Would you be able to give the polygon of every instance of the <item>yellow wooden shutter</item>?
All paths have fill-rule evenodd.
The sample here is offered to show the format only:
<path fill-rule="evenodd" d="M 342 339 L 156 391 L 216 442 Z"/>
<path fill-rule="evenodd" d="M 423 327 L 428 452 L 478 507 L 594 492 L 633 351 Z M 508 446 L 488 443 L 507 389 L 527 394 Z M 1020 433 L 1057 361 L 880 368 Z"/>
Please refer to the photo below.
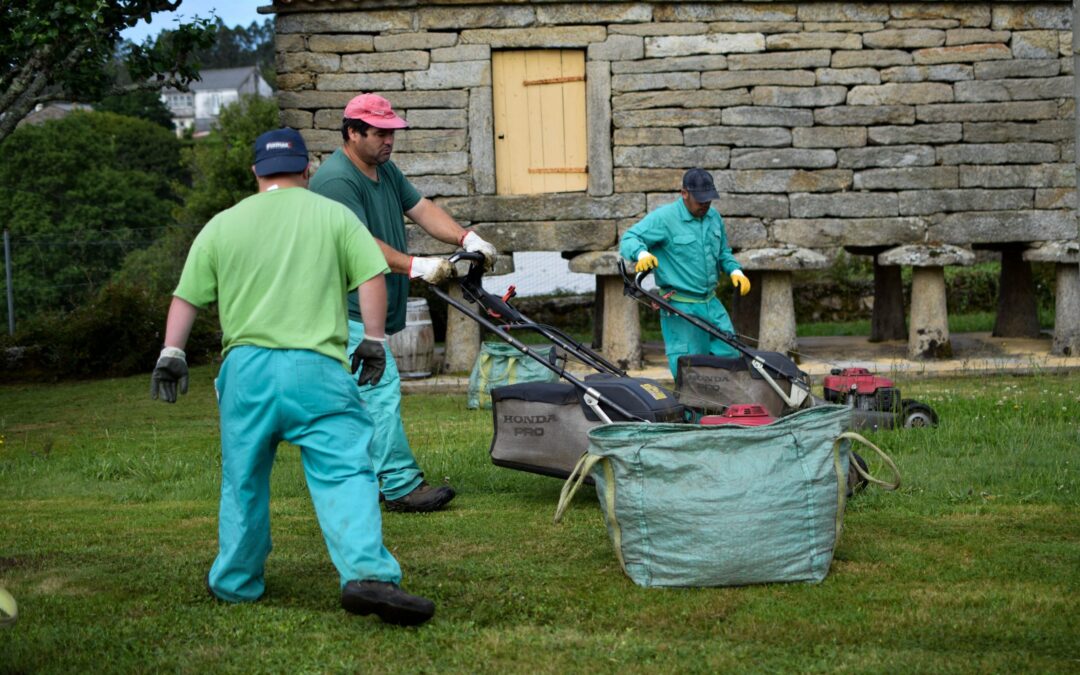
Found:
<path fill-rule="evenodd" d="M 496 184 L 498 194 L 526 194 L 585 190 L 587 186 L 587 159 L 585 85 L 585 53 L 580 50 L 520 50 L 493 52 L 492 59 Z"/>

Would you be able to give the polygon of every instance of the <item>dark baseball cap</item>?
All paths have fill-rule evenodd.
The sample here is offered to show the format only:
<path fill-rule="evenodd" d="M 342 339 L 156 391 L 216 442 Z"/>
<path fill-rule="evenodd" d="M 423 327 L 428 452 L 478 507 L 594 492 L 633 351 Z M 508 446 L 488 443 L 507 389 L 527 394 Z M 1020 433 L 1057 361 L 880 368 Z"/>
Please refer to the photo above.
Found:
<path fill-rule="evenodd" d="M 685 173 L 683 177 L 682 187 L 689 192 L 690 196 L 696 201 L 702 203 L 717 199 L 719 195 L 715 188 L 712 176 L 706 170 L 699 168 L 692 168 Z"/>
<path fill-rule="evenodd" d="M 289 128 L 283 128 L 266 132 L 257 138 L 254 145 L 255 161 L 255 175 L 260 176 L 287 173 L 302 173 L 309 163 L 307 148 L 302 136 L 296 130 Z"/>

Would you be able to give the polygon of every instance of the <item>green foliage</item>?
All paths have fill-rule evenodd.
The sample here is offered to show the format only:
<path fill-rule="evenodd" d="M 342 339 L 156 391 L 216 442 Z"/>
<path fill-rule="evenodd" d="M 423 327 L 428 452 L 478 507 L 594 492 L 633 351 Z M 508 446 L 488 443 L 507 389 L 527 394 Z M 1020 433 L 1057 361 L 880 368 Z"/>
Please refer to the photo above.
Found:
<path fill-rule="evenodd" d="M 158 93 L 146 90 L 131 91 L 108 95 L 94 105 L 94 109 L 103 112 L 109 112 L 145 120 L 173 131 L 174 127 L 170 110 L 162 101 Z"/>
<path fill-rule="evenodd" d="M 15 298 L 18 316 L 23 318 L 45 309 L 71 309 L 106 282 L 128 252 L 144 247 L 172 220 L 172 210 L 178 205 L 174 186 L 186 176 L 180 160 L 180 143 L 170 131 L 149 122 L 110 113 L 76 112 L 64 118 L 37 126 L 23 126 L 0 145 L 0 219 L 11 231 Z"/>
<path fill-rule="evenodd" d="M 211 45 L 195 51 L 195 56 L 203 68 L 226 68 L 255 65 L 259 66 L 263 78 L 273 86 L 276 78 L 276 69 L 274 63 L 274 27 L 273 20 L 267 17 L 261 24 L 253 21 L 248 27 L 238 25 L 230 28 L 218 17 L 214 25 L 216 38 Z"/>

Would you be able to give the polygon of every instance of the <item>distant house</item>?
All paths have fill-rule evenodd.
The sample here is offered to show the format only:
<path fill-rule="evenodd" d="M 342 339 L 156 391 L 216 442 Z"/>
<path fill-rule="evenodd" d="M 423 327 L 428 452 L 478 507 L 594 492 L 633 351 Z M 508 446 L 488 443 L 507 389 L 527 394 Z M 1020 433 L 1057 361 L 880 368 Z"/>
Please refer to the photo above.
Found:
<path fill-rule="evenodd" d="M 178 135 L 190 129 L 196 134 L 208 132 L 216 122 L 222 107 L 236 101 L 244 94 L 253 94 L 259 96 L 270 96 L 273 92 L 270 86 L 262 77 L 256 66 L 234 68 L 201 70 L 201 80 L 192 82 L 189 86 L 190 91 L 184 92 L 171 88 L 162 91 L 162 100 L 171 111 L 175 128 Z"/>

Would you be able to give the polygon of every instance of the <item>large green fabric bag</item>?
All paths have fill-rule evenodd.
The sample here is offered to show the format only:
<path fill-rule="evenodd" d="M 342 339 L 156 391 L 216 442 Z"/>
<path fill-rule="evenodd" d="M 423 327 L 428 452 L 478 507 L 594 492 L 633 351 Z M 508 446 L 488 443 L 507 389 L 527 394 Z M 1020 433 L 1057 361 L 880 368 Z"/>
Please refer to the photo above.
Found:
<path fill-rule="evenodd" d="M 877 449 L 855 433 L 845 432 L 851 411 L 845 406 L 828 405 L 801 410 L 763 427 L 622 423 L 600 426 L 589 431 L 589 449 L 565 485 L 556 516 L 558 522 L 585 475 L 592 475 L 614 551 L 626 575 L 641 586 L 721 586 L 776 582 L 819 582 L 827 576 L 842 527 L 851 443 L 855 439 Z M 878 450 L 897 476 L 895 484 L 870 480 L 892 490 L 899 484 L 899 475 L 891 461 Z"/>
<path fill-rule="evenodd" d="M 467 409 L 492 408 L 490 393 L 492 388 L 522 382 L 553 382 L 559 379 L 557 374 L 511 345 L 500 342 L 484 342 L 471 373 L 467 393 Z M 550 359 L 553 347 L 549 346 L 529 347 L 545 359 Z"/>

